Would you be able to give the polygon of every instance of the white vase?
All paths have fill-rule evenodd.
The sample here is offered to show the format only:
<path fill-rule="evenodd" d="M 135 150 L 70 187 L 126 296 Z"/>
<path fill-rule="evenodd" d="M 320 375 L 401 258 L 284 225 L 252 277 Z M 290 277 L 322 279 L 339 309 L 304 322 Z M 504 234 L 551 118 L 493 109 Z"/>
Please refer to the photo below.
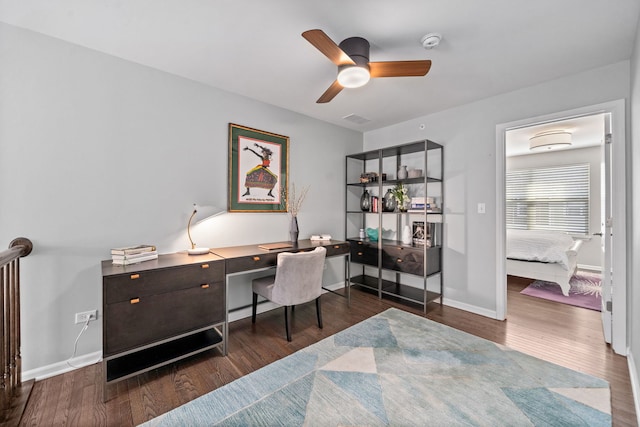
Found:
<path fill-rule="evenodd" d="M 403 229 L 402 236 L 402 243 L 406 245 L 410 245 L 412 242 L 412 235 L 410 227 L 406 224 Z"/>
<path fill-rule="evenodd" d="M 402 180 L 406 179 L 408 175 L 407 167 L 404 165 L 402 165 L 398 170 L 397 175 L 397 179 Z"/>

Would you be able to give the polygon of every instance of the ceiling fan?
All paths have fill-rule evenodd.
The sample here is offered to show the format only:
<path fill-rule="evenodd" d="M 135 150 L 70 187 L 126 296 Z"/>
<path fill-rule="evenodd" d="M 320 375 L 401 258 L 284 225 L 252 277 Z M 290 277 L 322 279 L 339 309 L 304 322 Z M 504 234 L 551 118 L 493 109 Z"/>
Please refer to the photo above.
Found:
<path fill-rule="evenodd" d="M 337 46 L 322 30 L 314 29 L 303 32 L 302 36 L 333 62 L 338 66 L 338 77 L 316 102 L 321 103 L 326 103 L 330 101 L 344 88 L 353 88 L 362 86 L 368 82 L 370 78 L 389 77 L 422 76 L 427 74 L 431 66 L 431 60 L 390 61 L 386 62 L 369 62 L 369 54 L 370 44 L 366 39 L 359 37 L 353 37 L 345 39 Z"/>

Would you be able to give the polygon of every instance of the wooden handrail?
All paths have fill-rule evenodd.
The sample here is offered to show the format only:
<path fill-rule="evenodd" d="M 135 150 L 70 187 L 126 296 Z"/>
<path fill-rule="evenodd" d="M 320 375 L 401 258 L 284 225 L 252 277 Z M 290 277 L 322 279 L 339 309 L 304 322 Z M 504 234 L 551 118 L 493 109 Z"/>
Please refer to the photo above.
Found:
<path fill-rule="evenodd" d="M 20 237 L 13 240 L 9 245 L 9 249 L 0 252 L 0 331 L 2 335 L 0 346 L 0 426 L 9 425 L 18 425 L 33 385 L 33 380 L 23 384 L 21 380 L 22 369 L 20 333 L 20 258 L 29 255 L 33 248 L 32 242 L 26 238 Z"/>
<path fill-rule="evenodd" d="M 9 245 L 9 249 L 6 250 L 0 253 L 0 266 L 4 266 L 15 259 L 20 257 L 24 257 L 30 254 L 33 248 L 33 244 L 29 239 L 20 237 L 13 240 Z"/>

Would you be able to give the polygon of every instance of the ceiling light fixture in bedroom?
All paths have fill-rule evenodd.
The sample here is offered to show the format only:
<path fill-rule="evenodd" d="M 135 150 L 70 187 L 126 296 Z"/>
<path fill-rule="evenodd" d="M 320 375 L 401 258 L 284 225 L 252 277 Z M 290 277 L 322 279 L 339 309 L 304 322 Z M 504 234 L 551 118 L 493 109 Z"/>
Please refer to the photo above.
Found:
<path fill-rule="evenodd" d="M 531 151 L 536 151 L 549 150 L 561 148 L 565 148 L 571 145 L 572 141 L 572 133 L 562 130 L 554 130 L 552 131 L 547 131 L 539 133 L 529 139 Z"/>

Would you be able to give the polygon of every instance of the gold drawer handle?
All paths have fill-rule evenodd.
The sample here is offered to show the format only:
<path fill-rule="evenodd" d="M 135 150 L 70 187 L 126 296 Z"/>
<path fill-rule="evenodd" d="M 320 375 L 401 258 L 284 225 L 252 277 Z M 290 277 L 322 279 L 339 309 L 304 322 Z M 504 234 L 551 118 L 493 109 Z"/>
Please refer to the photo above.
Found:
<path fill-rule="evenodd" d="M 358 245 L 362 245 L 364 243 L 360 241 L 357 242 Z"/>
<path fill-rule="evenodd" d="M 140 299 L 138 298 L 134 298 L 130 300 L 131 305 L 132 304 L 136 304 L 140 302 Z"/>
<path fill-rule="evenodd" d="M 398 247 L 399 250 L 403 250 L 405 248 L 401 247 Z"/>
<path fill-rule="evenodd" d="M 209 268 L 209 264 L 202 264 L 201 267 L 203 269 L 207 269 Z"/>
<path fill-rule="evenodd" d="M 340 245 L 334 245 L 335 250 L 336 249 L 339 249 L 340 247 Z"/>
<path fill-rule="evenodd" d="M 358 252 L 357 254 L 358 256 L 362 256 L 364 254 L 362 252 Z"/>
<path fill-rule="evenodd" d="M 206 289 L 209 288 L 210 285 L 208 284 L 202 284 L 201 287 L 202 289 Z"/>
<path fill-rule="evenodd" d="M 253 259 L 255 261 L 259 261 L 260 259 L 260 257 L 258 256 L 254 256 Z"/>
<path fill-rule="evenodd" d="M 133 274 L 130 276 L 131 280 L 133 280 L 137 279 L 141 276 L 138 274 Z"/>
<path fill-rule="evenodd" d="M 399 263 L 402 263 L 404 261 L 401 259 L 397 259 L 398 264 Z"/>

